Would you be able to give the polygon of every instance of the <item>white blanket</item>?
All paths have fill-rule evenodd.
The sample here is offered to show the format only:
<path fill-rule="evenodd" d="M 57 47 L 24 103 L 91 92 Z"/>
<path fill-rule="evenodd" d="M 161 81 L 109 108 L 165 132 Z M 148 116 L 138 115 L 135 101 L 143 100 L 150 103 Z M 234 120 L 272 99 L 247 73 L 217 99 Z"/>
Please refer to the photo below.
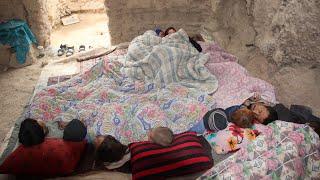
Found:
<path fill-rule="evenodd" d="M 162 88 L 171 83 L 179 83 L 185 86 L 198 89 L 208 93 L 214 93 L 218 87 L 218 82 L 215 76 L 209 72 L 205 66 L 208 60 L 208 55 L 198 52 L 189 41 L 189 37 L 184 30 L 180 29 L 179 31 L 163 38 L 156 36 L 155 31 L 147 31 L 142 35 L 135 38 L 131 43 L 128 49 L 128 53 L 126 57 L 126 64 L 123 70 L 129 77 L 133 79 L 150 83 L 154 83 L 157 88 Z"/>

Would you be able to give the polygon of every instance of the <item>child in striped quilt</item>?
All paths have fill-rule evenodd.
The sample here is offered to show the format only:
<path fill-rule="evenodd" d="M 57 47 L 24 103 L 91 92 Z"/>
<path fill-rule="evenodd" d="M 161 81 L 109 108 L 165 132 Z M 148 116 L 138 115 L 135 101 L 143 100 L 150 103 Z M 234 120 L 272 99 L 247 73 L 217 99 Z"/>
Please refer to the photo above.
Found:
<path fill-rule="evenodd" d="M 112 136 L 111 135 L 108 135 L 104 136 L 97 136 L 94 141 L 94 145 L 96 149 L 96 157 L 97 161 L 102 162 L 105 167 L 109 170 L 111 170 L 118 169 L 119 171 L 126 172 L 127 172 L 129 168 L 130 170 L 129 163 L 131 157 L 130 152 L 128 146 L 124 145 L 117 140 Z M 171 144 L 173 140 L 174 136 L 173 132 L 168 128 L 166 127 L 158 127 L 150 130 L 148 134 L 149 141 L 158 144 L 162 146 L 167 146 Z M 122 170 L 125 169 L 127 170 Z"/>

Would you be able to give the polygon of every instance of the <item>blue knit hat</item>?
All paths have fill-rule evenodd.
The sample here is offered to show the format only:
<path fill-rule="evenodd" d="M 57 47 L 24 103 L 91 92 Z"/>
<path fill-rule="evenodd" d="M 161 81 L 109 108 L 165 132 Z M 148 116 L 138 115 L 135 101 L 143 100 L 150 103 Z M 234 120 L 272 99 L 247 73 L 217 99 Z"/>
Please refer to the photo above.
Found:
<path fill-rule="evenodd" d="M 204 115 L 203 120 L 205 128 L 208 130 L 215 132 L 225 129 L 228 125 L 228 121 L 227 116 L 224 110 L 220 108 L 219 108 L 208 111 L 208 112 Z"/>
<path fill-rule="evenodd" d="M 156 28 L 155 31 L 158 36 L 159 36 L 159 35 L 162 30 L 160 28 Z"/>

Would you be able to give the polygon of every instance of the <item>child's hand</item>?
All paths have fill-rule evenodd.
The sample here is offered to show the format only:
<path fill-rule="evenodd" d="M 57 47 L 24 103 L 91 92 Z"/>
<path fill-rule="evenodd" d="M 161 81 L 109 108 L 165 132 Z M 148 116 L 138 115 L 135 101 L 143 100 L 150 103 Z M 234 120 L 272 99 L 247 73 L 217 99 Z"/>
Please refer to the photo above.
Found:
<path fill-rule="evenodd" d="M 67 123 L 62 121 L 58 121 L 58 126 L 60 130 L 62 130 L 66 127 Z"/>
<path fill-rule="evenodd" d="M 258 101 L 261 100 L 261 95 L 257 92 L 256 91 L 252 97 L 253 102 L 254 101 Z"/>

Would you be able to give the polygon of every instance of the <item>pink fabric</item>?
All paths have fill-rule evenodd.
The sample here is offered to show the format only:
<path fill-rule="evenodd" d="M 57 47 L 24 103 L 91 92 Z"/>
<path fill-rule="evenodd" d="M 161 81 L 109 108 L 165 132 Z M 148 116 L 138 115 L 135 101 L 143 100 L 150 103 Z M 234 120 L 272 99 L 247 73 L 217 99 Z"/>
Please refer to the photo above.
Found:
<path fill-rule="evenodd" d="M 251 141 L 255 140 L 259 132 L 255 130 L 248 128 L 241 128 L 232 123 L 229 123 L 227 128 L 226 128 L 215 133 L 210 132 L 206 132 L 204 135 L 205 138 L 211 146 L 214 151 L 218 154 L 225 154 L 246 147 Z"/>
<path fill-rule="evenodd" d="M 260 94 L 264 100 L 274 103 L 276 102 L 274 87 L 270 84 L 260 79 L 252 77 L 249 75 L 246 69 L 237 63 L 237 58 L 234 56 L 226 52 L 220 47 L 215 43 L 200 43 L 203 49 L 203 53 L 208 53 L 210 58 L 206 65 L 210 72 L 215 75 L 218 79 L 219 85 L 218 89 L 213 95 L 216 102 L 216 107 L 227 108 L 234 105 L 238 105 L 243 103 L 246 99 L 252 96 L 255 91 Z"/>

